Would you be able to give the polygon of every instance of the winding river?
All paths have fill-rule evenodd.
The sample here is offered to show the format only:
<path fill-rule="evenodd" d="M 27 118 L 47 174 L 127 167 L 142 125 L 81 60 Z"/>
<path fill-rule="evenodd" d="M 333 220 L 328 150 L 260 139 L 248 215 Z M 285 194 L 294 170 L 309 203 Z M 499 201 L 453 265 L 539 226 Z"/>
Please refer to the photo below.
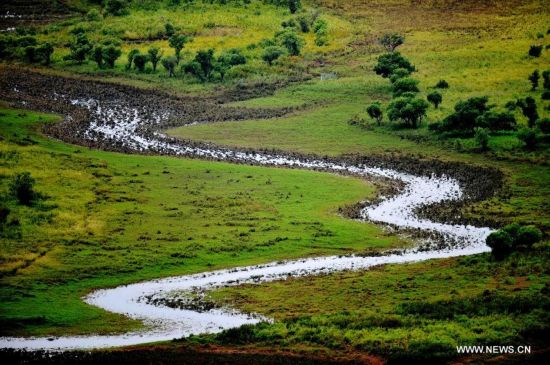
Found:
<path fill-rule="evenodd" d="M 151 132 L 151 125 L 160 124 L 171 115 L 150 113 L 144 110 L 111 102 L 85 98 L 73 99 L 60 95 L 54 96 L 76 106 L 89 109 L 91 120 L 85 136 L 92 140 L 109 140 L 139 152 L 152 152 L 270 166 L 285 166 L 297 168 L 321 170 L 341 174 L 348 174 L 365 178 L 382 178 L 400 181 L 404 187 L 396 194 L 361 209 L 360 216 L 362 220 L 391 225 L 398 228 L 420 230 L 436 234 L 436 240 L 444 241 L 444 246 L 427 240 L 419 247 L 390 252 L 377 256 L 363 256 L 351 255 L 310 258 L 165 278 L 94 291 L 82 299 L 88 304 L 141 321 L 145 324 L 145 329 L 120 335 L 106 335 L 23 338 L 6 337 L 0 338 L 0 347 L 6 348 L 59 350 L 105 348 L 169 340 L 194 334 L 218 332 L 229 328 L 270 320 L 257 315 L 244 314 L 232 309 L 223 308 L 205 309 L 180 309 L 163 305 L 168 298 L 176 298 L 192 293 L 200 295 L 213 288 L 286 279 L 290 276 L 304 276 L 346 270 L 360 270 L 381 264 L 414 262 L 431 259 L 475 254 L 489 251 L 484 239 L 492 232 L 489 228 L 440 223 L 418 216 L 416 212 L 419 207 L 447 201 L 458 201 L 464 198 L 464 193 L 458 181 L 446 176 L 418 176 L 386 168 L 341 162 L 332 162 L 311 158 L 295 158 L 275 154 L 246 152 L 213 147 L 198 147 L 176 141 L 159 132 Z"/>

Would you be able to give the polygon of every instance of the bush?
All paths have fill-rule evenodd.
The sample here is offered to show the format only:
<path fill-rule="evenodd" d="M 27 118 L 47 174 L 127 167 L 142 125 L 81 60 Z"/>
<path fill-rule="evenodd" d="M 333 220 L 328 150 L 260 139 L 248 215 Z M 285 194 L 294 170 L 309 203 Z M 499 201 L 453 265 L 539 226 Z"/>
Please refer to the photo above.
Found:
<path fill-rule="evenodd" d="M 92 9 L 87 13 L 86 17 L 88 21 L 97 21 L 101 20 L 102 17 L 100 13 L 97 9 Z"/>
<path fill-rule="evenodd" d="M 245 56 L 241 52 L 239 49 L 234 49 L 229 50 L 218 57 L 217 62 L 215 66 L 216 69 L 219 73 L 222 80 L 225 78 L 225 74 L 234 66 L 246 64 L 247 60 Z"/>
<path fill-rule="evenodd" d="M 161 61 L 162 66 L 165 68 L 168 73 L 168 76 L 171 77 L 175 76 L 175 69 L 178 63 L 178 59 L 174 56 L 170 56 L 170 57 L 163 58 Z"/>
<path fill-rule="evenodd" d="M 546 70 L 542 72 L 543 82 L 543 88 L 547 90 L 550 90 L 550 70 Z"/>
<path fill-rule="evenodd" d="M 285 47 L 290 55 L 295 56 L 299 55 L 303 46 L 304 42 L 302 38 L 298 37 L 294 31 L 287 29 L 283 31 L 276 34 L 276 38 L 278 42 L 281 46 Z"/>
<path fill-rule="evenodd" d="M 512 252 L 513 240 L 512 236 L 504 230 L 499 230 L 492 233 L 486 238 L 486 243 L 492 250 L 493 255 L 500 258 Z"/>
<path fill-rule="evenodd" d="M 541 95 L 541 99 L 544 100 L 550 100 L 550 89 L 547 89 L 543 91 Z"/>
<path fill-rule="evenodd" d="M 32 177 L 29 172 L 24 172 L 16 174 L 10 184 L 9 189 L 12 196 L 17 199 L 19 203 L 24 205 L 28 205 L 35 199 L 36 195 L 34 191 L 34 187 L 35 181 Z"/>
<path fill-rule="evenodd" d="M 156 71 L 158 62 L 159 62 L 162 57 L 162 53 L 158 47 L 152 47 L 148 49 L 148 56 L 150 61 L 151 61 L 154 73 Z"/>
<path fill-rule="evenodd" d="M 408 77 L 404 77 L 406 78 L 401 78 L 395 81 L 392 86 L 392 91 L 394 96 L 400 96 L 406 93 L 415 93 L 419 92 L 418 86 L 419 82 L 418 80 Z"/>
<path fill-rule="evenodd" d="M 542 118 L 544 119 L 539 119 L 536 124 L 537 128 L 543 133 L 546 134 L 550 134 L 550 118 Z"/>
<path fill-rule="evenodd" d="M 105 14 L 116 16 L 120 16 L 128 14 L 127 5 L 128 7 L 128 1 L 124 0 L 106 0 L 104 10 Z"/>
<path fill-rule="evenodd" d="M 476 120 L 487 111 L 489 110 L 489 105 L 487 107 L 488 99 L 485 95 L 484 97 L 474 97 L 467 100 L 458 102 L 454 108 L 455 112 L 443 119 L 439 126 L 439 130 L 444 131 L 459 131 L 472 133 L 476 124 Z"/>
<path fill-rule="evenodd" d="M 313 30 L 315 34 L 315 44 L 318 46 L 322 46 L 327 44 L 328 43 L 327 39 L 328 31 L 328 24 L 325 20 L 321 19 L 317 19 L 313 24 Z"/>
<path fill-rule="evenodd" d="M 127 58 L 127 63 L 125 68 L 128 70 L 130 70 L 132 66 L 134 57 L 138 54 L 140 53 L 138 49 L 133 49 L 128 53 Z"/>
<path fill-rule="evenodd" d="M 406 77 L 410 75 L 411 73 L 412 72 L 408 70 L 403 68 L 398 68 L 392 72 L 389 78 L 390 80 L 390 82 L 394 83 L 398 80 Z"/>
<path fill-rule="evenodd" d="M 516 130 L 516 121 L 513 113 L 507 111 L 503 112 L 486 111 L 480 116 L 476 118 L 475 125 L 479 127 L 486 128 L 490 129 L 491 131 L 512 130 Z"/>
<path fill-rule="evenodd" d="M 516 223 L 506 226 L 488 236 L 486 242 L 489 247 L 491 247 L 495 256 L 501 257 L 514 251 L 529 249 L 536 243 L 542 239 L 542 232 L 537 228 L 533 226 L 522 226 Z"/>
<path fill-rule="evenodd" d="M 397 47 L 403 44 L 405 39 L 404 36 L 400 35 L 396 33 L 386 33 L 381 37 L 379 41 L 382 46 L 389 52 L 394 52 Z"/>
<path fill-rule="evenodd" d="M 528 80 L 531 82 L 532 86 L 532 90 L 536 90 L 538 87 L 540 76 L 539 72 L 538 70 L 534 70 L 532 74 L 529 75 Z"/>
<path fill-rule="evenodd" d="M 542 45 L 531 45 L 528 54 L 532 57 L 540 57 L 543 47 Z"/>
<path fill-rule="evenodd" d="M 528 124 L 530 128 L 533 128 L 535 124 L 539 117 L 536 103 L 535 99 L 529 96 L 524 99 L 519 99 L 517 102 L 518 107 L 520 107 L 524 116 L 528 118 Z"/>
<path fill-rule="evenodd" d="M 537 134 L 533 129 L 527 128 L 522 128 L 517 134 L 518 139 L 520 139 L 524 144 L 526 149 L 532 150 L 536 148 L 537 142 Z"/>
<path fill-rule="evenodd" d="M 174 35 L 169 38 L 169 46 L 175 50 L 175 55 L 179 63 L 180 58 L 180 54 L 186 43 L 187 43 L 192 40 L 189 36 L 185 35 Z"/>
<path fill-rule="evenodd" d="M 489 135 L 486 129 L 484 128 L 475 128 L 475 132 L 474 137 L 481 150 L 486 151 L 488 148 L 489 139 Z"/>
<path fill-rule="evenodd" d="M 103 57 L 106 67 L 110 68 L 114 68 L 115 64 L 115 61 L 120 57 L 122 52 L 121 51 L 120 47 L 118 47 L 114 45 L 108 45 L 103 47 Z"/>
<path fill-rule="evenodd" d="M 139 72 L 143 72 L 145 69 L 146 64 L 148 61 L 149 60 L 147 55 L 139 53 L 134 55 L 133 60 L 135 67 Z"/>
<path fill-rule="evenodd" d="M 444 80 L 440 80 L 435 86 L 435 88 L 445 89 L 449 88 L 449 86 L 448 82 Z"/>
<path fill-rule="evenodd" d="M 440 105 L 442 101 L 442 97 L 441 93 L 437 92 L 438 91 L 433 91 L 427 95 L 427 100 L 434 105 L 435 108 L 437 109 L 439 105 Z"/>
<path fill-rule="evenodd" d="M 280 56 L 284 54 L 284 50 L 282 48 L 275 46 L 270 46 L 266 48 L 265 49 L 262 55 L 262 60 L 267 63 L 271 66 L 275 60 L 277 60 Z"/>
<path fill-rule="evenodd" d="M 366 109 L 367 112 L 370 117 L 376 121 L 378 125 L 382 125 L 381 124 L 383 117 L 383 112 L 380 103 L 376 102 L 369 105 Z"/>
<path fill-rule="evenodd" d="M 171 37 L 175 34 L 175 30 L 174 26 L 170 23 L 168 22 L 167 24 L 166 22 L 164 26 L 165 30 L 165 34 L 167 37 Z"/>
<path fill-rule="evenodd" d="M 428 103 L 422 99 L 407 97 L 398 97 L 389 104 L 387 111 L 389 119 L 393 121 L 401 120 L 408 127 L 413 128 L 417 128 L 420 123 L 425 116 L 428 107 Z"/>
<path fill-rule="evenodd" d="M 385 78 L 389 77 L 395 71 L 398 69 L 404 69 L 410 72 L 415 72 L 415 68 L 410 62 L 410 61 L 403 56 L 398 52 L 394 52 L 381 55 L 378 59 L 377 63 L 374 67 L 374 71 L 379 75 Z"/>
<path fill-rule="evenodd" d="M 64 57 L 67 60 L 71 60 L 76 62 L 80 64 L 84 62 L 92 50 L 92 44 L 88 39 L 85 34 L 78 34 L 73 41 L 70 46 L 70 54 Z"/>
<path fill-rule="evenodd" d="M 52 56 L 54 50 L 53 46 L 50 43 L 46 42 L 41 44 L 35 49 L 35 55 L 38 61 L 45 65 L 49 65 L 51 62 L 51 54 Z"/>
<path fill-rule="evenodd" d="M 288 7 L 291 14 L 295 14 L 301 7 L 301 0 L 288 0 Z"/>

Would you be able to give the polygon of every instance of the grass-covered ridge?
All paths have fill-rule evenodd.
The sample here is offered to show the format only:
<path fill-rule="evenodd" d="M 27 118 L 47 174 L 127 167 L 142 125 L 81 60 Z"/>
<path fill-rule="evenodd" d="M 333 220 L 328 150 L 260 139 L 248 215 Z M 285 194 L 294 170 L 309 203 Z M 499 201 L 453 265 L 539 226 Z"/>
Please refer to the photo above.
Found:
<path fill-rule="evenodd" d="M 402 245 L 399 239 L 385 233 L 377 226 L 353 221 L 338 215 L 338 208 L 374 196 L 374 186 L 356 179 L 306 171 L 252 167 L 173 158 L 136 156 L 94 151 L 49 140 L 31 131 L 41 123 L 55 121 L 53 116 L 3 108 L 0 115 L 1 131 L 0 168 L 2 205 L 10 209 L 2 234 L 1 281 L 2 319 L 4 332 L 24 334 L 55 334 L 123 331 L 134 324 L 83 304 L 79 297 L 92 289 L 166 276 L 305 256 L 336 254 Z M 10 195 L 9 186 L 15 174 L 28 171 L 36 181 L 34 190 L 45 196 L 29 206 L 21 205 Z"/>

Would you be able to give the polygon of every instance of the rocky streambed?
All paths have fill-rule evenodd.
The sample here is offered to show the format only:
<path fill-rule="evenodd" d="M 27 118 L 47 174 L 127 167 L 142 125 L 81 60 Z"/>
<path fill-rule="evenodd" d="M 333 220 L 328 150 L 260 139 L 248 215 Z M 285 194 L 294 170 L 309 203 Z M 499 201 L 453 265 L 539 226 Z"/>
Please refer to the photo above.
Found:
<path fill-rule="evenodd" d="M 269 319 L 201 302 L 205 292 L 219 287 L 282 280 L 292 276 L 306 276 L 345 270 L 359 270 L 382 264 L 401 263 L 481 253 L 489 250 L 484 241 L 491 232 L 491 228 L 476 226 L 464 219 L 437 221 L 429 208 L 487 198 L 500 183 L 501 177 L 497 170 L 470 167 L 462 164 L 383 156 L 351 156 L 333 158 L 277 152 L 234 149 L 175 139 L 161 133 L 168 126 L 224 120 L 277 117 L 290 110 L 231 108 L 220 106 L 219 100 L 180 98 L 154 91 L 145 91 L 123 86 L 66 79 L 29 73 L 25 75 L 11 73 L 0 80 L 0 98 L 21 106 L 60 113 L 66 116 L 63 122 L 46 127 L 46 132 L 59 139 L 86 146 L 133 153 L 173 155 L 257 165 L 309 169 L 396 182 L 397 189 L 386 197 L 381 196 L 376 202 L 355 208 L 355 218 L 391 226 L 399 230 L 410 230 L 421 233 L 417 247 L 370 256 L 346 255 L 301 259 L 166 278 L 92 292 L 83 299 L 86 303 L 142 321 L 146 325 L 144 330 L 120 335 L 98 336 L 71 336 L 51 338 L 0 338 L 0 347 L 9 348 L 62 350 L 113 347 L 174 339 L 193 334 L 218 332 L 225 329 Z M 187 293 L 193 295 L 193 300 L 187 301 L 179 297 Z"/>

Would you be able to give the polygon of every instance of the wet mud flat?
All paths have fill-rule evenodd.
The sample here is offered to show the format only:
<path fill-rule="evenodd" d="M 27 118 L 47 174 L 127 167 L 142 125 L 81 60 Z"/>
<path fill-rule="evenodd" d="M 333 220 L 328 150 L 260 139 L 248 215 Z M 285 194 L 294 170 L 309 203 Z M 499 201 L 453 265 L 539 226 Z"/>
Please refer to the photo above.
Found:
<path fill-rule="evenodd" d="M 161 132 L 168 126 L 224 120 L 277 117 L 285 114 L 288 110 L 227 108 L 207 98 L 176 97 L 158 91 L 28 73 L 10 73 L 0 80 L 0 99 L 8 100 L 15 105 L 66 115 L 64 122 L 46 126 L 45 131 L 52 136 L 68 142 L 95 148 L 132 153 L 169 155 L 262 166 L 306 169 L 353 176 L 387 183 L 391 187 L 374 201 L 358 205 L 352 211 L 359 220 L 382 224 L 398 231 L 415 232 L 422 238 L 420 246 L 373 255 L 349 255 L 308 258 L 166 278 L 95 291 L 83 298 L 86 303 L 143 321 L 147 328 L 141 331 L 118 335 L 71 336 L 52 338 L 0 338 L 0 347 L 10 348 L 63 350 L 125 346 L 172 339 L 200 333 L 212 333 L 270 319 L 239 312 L 228 308 L 218 308 L 203 301 L 204 292 L 221 287 L 281 280 L 291 277 L 325 274 L 345 270 L 363 270 L 378 265 L 403 263 L 475 254 L 489 251 L 484 239 L 491 233 L 491 228 L 465 223 L 458 223 L 437 219 L 432 207 L 488 198 L 502 184 L 502 176 L 496 169 L 476 167 L 463 164 L 396 155 L 330 157 L 261 150 L 238 149 L 180 140 L 165 135 Z M 191 293 L 197 300 L 187 301 L 173 293 Z"/>

